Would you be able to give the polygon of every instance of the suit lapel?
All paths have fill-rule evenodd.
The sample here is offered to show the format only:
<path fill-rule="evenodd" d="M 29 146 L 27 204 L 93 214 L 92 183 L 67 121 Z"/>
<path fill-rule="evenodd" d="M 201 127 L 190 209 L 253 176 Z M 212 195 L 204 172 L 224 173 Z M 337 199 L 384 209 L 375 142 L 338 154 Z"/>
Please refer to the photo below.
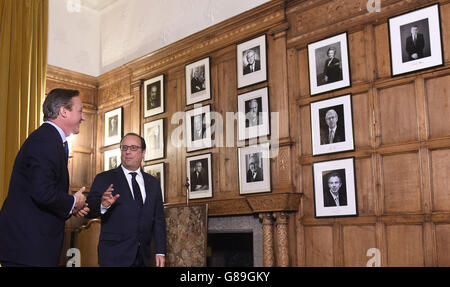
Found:
<path fill-rule="evenodd" d="M 144 180 L 145 189 L 146 197 L 144 204 L 145 207 L 150 200 L 150 183 L 150 179 L 148 175 L 144 172 L 142 168 L 141 167 L 141 172 L 143 176 Z"/>
<path fill-rule="evenodd" d="M 114 171 L 116 174 L 118 180 L 117 181 L 119 185 L 117 188 L 115 186 L 114 189 L 116 191 L 120 194 L 120 196 L 129 200 L 133 200 L 131 193 L 132 192 L 129 186 L 128 182 L 124 173 L 121 167 L 121 165 L 119 165 L 119 167 L 115 169 L 114 170 Z"/>

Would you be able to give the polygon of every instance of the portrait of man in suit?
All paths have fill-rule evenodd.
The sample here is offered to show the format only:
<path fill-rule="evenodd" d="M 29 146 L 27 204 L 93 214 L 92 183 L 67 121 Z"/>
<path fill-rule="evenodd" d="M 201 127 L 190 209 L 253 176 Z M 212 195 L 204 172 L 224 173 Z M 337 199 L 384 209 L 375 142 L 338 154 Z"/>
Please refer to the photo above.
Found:
<path fill-rule="evenodd" d="M 166 234 L 165 219 L 160 182 L 154 177 L 142 170 L 141 164 L 145 156 L 146 146 L 144 138 L 134 133 L 129 133 L 122 138 L 120 143 L 121 157 L 121 165 L 114 169 L 97 174 L 91 187 L 87 200 L 90 210 L 88 218 L 101 218 L 101 227 L 98 248 L 98 262 L 99 266 L 131 267 L 143 267 L 150 266 L 151 260 L 151 243 L 154 242 L 156 266 L 161 267 L 165 265 L 166 242 Z"/>
<path fill-rule="evenodd" d="M 321 125 L 320 134 L 320 145 L 336 143 L 345 141 L 345 129 L 344 125 L 343 120 L 339 121 L 339 114 L 343 115 L 343 105 L 339 105 L 337 106 L 331 107 L 324 109 L 319 109 L 320 121 L 320 127 Z"/>
<path fill-rule="evenodd" d="M 245 123 L 246 128 L 256 126 L 262 124 L 261 103 L 262 99 L 260 98 L 255 98 L 245 102 L 246 108 L 246 125 Z"/>
<path fill-rule="evenodd" d="M 63 245 L 65 222 L 71 215 L 80 216 L 85 216 L 89 210 L 85 202 L 84 187 L 73 195 L 69 194 L 68 148 L 67 137 L 79 133 L 81 122 L 85 120 L 82 101 L 77 90 L 53 89 L 47 96 L 43 104 L 44 123 L 29 135 L 20 149 L 15 159 L 9 185 L 8 195 L 0 212 L 0 264 L 5 267 L 31 266 L 52 267 L 58 266 Z"/>
<path fill-rule="evenodd" d="M 200 160 L 192 161 L 190 164 L 191 168 L 191 172 L 190 177 L 191 191 L 197 191 L 208 190 L 209 188 L 207 164 L 207 160 L 206 159 L 202 159 Z"/>
<path fill-rule="evenodd" d="M 347 206 L 347 196 L 344 183 L 343 185 L 343 175 L 345 175 L 345 169 L 341 169 L 343 170 L 339 170 L 331 172 L 326 172 L 324 175 L 324 182 L 326 181 L 326 185 L 324 184 L 323 199 L 324 207 Z"/>
<path fill-rule="evenodd" d="M 147 106 L 148 110 L 156 108 L 158 108 L 161 106 L 161 102 L 160 87 L 161 82 L 158 81 L 147 86 Z"/>
<path fill-rule="evenodd" d="M 191 93 L 193 94 L 202 91 L 206 89 L 205 82 L 205 65 L 201 65 L 201 66 L 194 67 L 191 72 Z"/>
<path fill-rule="evenodd" d="M 247 182 L 256 182 L 263 181 L 264 179 L 263 170 L 260 166 L 259 161 L 260 163 L 261 153 L 256 153 L 252 154 L 246 155 L 246 159 L 248 168 L 247 173 Z"/>
<path fill-rule="evenodd" d="M 261 70 L 261 66 L 259 56 L 260 55 L 259 51 L 260 47 L 258 46 L 251 49 L 245 50 L 243 53 L 244 61 L 243 73 L 244 75 L 257 71 Z"/>
<path fill-rule="evenodd" d="M 400 26 L 401 45 L 402 53 L 402 62 L 404 63 L 424 58 L 431 56 L 430 35 L 428 18 L 417 21 L 408 23 L 404 25 Z"/>
<path fill-rule="evenodd" d="M 200 140 L 206 138 L 206 132 L 205 113 L 202 113 L 191 117 L 191 121 L 192 131 L 191 138 L 193 141 Z"/>

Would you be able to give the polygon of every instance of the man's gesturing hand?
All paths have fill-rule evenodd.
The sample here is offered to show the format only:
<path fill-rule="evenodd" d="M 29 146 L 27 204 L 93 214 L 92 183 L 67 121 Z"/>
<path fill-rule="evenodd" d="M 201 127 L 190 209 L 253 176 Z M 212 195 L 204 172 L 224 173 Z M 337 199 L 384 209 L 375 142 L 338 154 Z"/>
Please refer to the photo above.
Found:
<path fill-rule="evenodd" d="M 110 185 L 103 195 L 101 205 L 106 208 L 108 208 L 115 203 L 115 201 L 121 196 L 118 194 L 117 193 L 114 197 L 112 194 L 113 190 L 114 192 L 113 184 L 110 184 Z"/>

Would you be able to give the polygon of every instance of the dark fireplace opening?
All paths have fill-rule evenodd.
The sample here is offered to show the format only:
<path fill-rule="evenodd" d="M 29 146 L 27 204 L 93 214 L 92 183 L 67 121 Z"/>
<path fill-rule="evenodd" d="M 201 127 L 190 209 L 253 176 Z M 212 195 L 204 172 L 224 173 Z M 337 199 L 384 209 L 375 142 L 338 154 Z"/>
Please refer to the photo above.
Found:
<path fill-rule="evenodd" d="M 207 267 L 254 267 L 253 254 L 253 235 L 250 231 L 245 233 L 208 233 L 207 246 Z"/>

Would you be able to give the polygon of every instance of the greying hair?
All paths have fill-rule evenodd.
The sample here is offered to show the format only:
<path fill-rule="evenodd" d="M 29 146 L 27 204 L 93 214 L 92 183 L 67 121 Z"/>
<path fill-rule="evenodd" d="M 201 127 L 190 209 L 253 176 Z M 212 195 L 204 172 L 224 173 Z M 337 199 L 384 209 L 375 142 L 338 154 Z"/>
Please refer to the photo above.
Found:
<path fill-rule="evenodd" d="M 72 103 L 71 99 L 74 97 L 79 96 L 79 90 L 62 89 L 58 88 L 50 91 L 45 100 L 43 104 L 43 110 L 44 118 L 43 116 L 44 121 L 51 119 L 55 119 L 58 117 L 61 106 L 68 110 L 72 110 Z"/>

